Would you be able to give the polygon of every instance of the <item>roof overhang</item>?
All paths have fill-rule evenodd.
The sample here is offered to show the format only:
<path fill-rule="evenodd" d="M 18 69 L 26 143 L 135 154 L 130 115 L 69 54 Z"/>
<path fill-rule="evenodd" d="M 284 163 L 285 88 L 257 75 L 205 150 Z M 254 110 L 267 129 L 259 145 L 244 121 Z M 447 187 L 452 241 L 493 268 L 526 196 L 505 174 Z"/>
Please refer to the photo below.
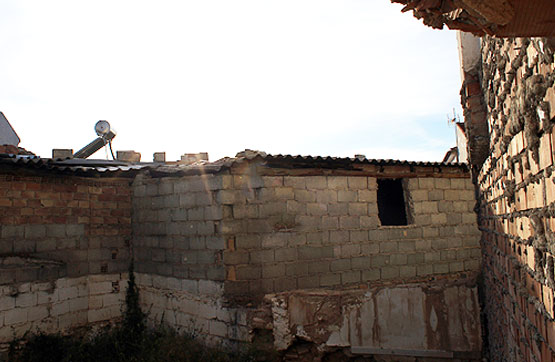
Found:
<path fill-rule="evenodd" d="M 441 30 L 445 24 L 450 29 L 460 30 L 480 36 L 488 34 L 500 37 L 555 37 L 555 6 L 552 0 L 391 0 L 391 2 L 405 5 L 401 12 L 412 11 L 415 17 L 423 20 L 424 24 Z"/>

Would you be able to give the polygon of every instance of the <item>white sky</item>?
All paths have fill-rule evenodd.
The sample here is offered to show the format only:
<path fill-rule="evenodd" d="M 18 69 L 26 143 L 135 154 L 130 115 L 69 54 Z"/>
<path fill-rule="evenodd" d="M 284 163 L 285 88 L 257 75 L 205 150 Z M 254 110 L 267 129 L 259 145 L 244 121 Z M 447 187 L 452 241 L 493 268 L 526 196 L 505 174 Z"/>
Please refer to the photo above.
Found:
<path fill-rule="evenodd" d="M 177 160 L 182 153 L 209 152 L 211 161 L 250 148 L 277 154 L 352 156 L 356 153 L 372 158 L 391 158 L 417 160 L 441 160 L 448 148 L 455 146 L 455 130 L 446 122 L 454 107 L 460 115 L 459 94 L 460 84 L 455 32 L 431 30 L 387 0 L 181 0 L 177 1 L 71 0 L 0 0 L 0 107 L 22 140 L 20 145 L 44 157 L 51 157 L 51 148 L 72 148 L 76 151 L 95 138 L 94 125 L 100 119 L 108 120 L 118 133 L 113 142 L 114 150 L 132 149 L 142 153 L 142 161 L 151 161 L 153 151 L 166 151 L 168 160 Z M 105 158 L 105 151 L 100 150 L 93 158 Z"/>

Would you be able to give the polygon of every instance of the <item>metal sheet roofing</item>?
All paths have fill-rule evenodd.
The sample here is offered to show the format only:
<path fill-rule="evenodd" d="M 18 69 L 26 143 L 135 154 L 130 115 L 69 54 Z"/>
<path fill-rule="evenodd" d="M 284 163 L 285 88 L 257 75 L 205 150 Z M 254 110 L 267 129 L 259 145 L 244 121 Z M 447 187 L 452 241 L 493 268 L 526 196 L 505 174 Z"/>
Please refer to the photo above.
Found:
<path fill-rule="evenodd" d="M 463 163 L 452 163 L 425 161 L 415 161 L 384 159 L 370 159 L 361 157 L 351 158 L 346 157 L 286 155 L 271 155 L 260 152 L 241 152 L 242 156 L 231 158 L 227 157 L 213 162 L 202 161 L 190 165 L 165 163 L 133 163 L 109 160 L 69 159 L 57 159 L 41 158 L 37 156 L 9 155 L 0 155 L 0 166 L 48 171 L 60 173 L 73 174 L 80 176 L 105 176 L 116 177 L 121 176 L 132 177 L 141 170 L 147 170 L 153 175 L 157 176 L 172 175 L 179 176 L 217 173 L 248 162 L 259 162 L 263 165 L 270 168 L 295 168 L 336 169 L 347 170 L 354 169 L 362 165 L 391 166 L 428 167 L 456 168 L 468 171 L 467 165 Z"/>

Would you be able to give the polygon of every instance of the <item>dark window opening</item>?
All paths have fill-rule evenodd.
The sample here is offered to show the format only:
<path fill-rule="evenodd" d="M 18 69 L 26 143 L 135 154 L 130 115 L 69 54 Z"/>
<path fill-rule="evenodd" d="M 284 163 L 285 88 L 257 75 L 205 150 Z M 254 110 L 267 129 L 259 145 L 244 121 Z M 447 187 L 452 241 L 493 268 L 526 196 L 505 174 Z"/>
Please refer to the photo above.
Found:
<path fill-rule="evenodd" d="M 385 226 L 390 225 L 407 225 L 407 216 L 404 196 L 402 179 L 378 179 L 377 182 L 378 188 L 377 192 L 378 208 L 378 214 L 381 224 Z"/>

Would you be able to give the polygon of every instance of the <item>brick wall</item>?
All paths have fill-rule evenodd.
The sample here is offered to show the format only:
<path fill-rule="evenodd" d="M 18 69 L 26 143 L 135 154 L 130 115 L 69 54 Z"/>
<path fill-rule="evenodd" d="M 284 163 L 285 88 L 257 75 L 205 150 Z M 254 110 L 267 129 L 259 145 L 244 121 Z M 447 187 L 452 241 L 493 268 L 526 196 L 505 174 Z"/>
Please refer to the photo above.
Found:
<path fill-rule="evenodd" d="M 467 172 L 459 170 L 452 175 L 429 172 L 420 177 L 406 170 L 405 187 L 411 222 L 406 226 L 381 226 L 378 216 L 376 176 L 332 176 L 309 176 L 316 171 L 305 171 L 305 175 L 291 176 L 266 176 L 252 172 L 254 165 L 245 170 L 234 170 L 227 189 L 220 191 L 219 199 L 225 211 L 220 230 L 227 241 L 223 259 L 226 269 L 225 293 L 229 297 L 247 299 L 269 293 L 308 288 L 338 288 L 387 281 L 409 281 L 436 275 L 478 271 L 480 266 L 479 233 L 473 209 L 475 205 L 473 186 Z M 389 176 L 387 167 L 379 177 L 399 176 L 399 171 L 392 166 Z"/>
<path fill-rule="evenodd" d="M 13 254 L 26 255 L 60 261 L 67 264 L 67 276 L 80 276 L 89 274 L 121 272 L 127 270 L 128 258 L 128 246 L 131 236 L 131 192 L 128 180 L 83 178 L 65 175 L 36 175 L 0 174 L 0 254 L 7 255 Z M 2 275 L 2 282 L 15 281 L 14 276 Z"/>
<path fill-rule="evenodd" d="M 555 115 L 555 100 L 553 51 L 543 39 L 503 39 L 482 38 L 482 89 L 487 108 L 490 133 L 490 156 L 484 163 L 478 176 L 480 195 L 480 227 L 482 231 L 484 290 L 484 306 L 488 327 L 488 338 L 492 360 L 546 361 L 555 358 L 555 328 L 553 302 L 554 278 L 553 260 L 555 189 L 553 173 L 553 150 L 555 145 L 552 126 Z"/>

